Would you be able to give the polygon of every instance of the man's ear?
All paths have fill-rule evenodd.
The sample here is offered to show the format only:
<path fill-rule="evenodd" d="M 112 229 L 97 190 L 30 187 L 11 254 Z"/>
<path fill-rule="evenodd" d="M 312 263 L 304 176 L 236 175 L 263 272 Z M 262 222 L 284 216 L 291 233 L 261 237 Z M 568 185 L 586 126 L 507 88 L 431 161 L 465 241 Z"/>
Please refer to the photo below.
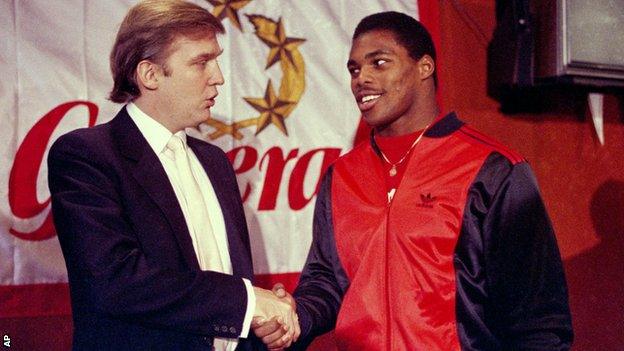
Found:
<path fill-rule="evenodd" d="M 428 55 L 424 55 L 418 62 L 418 69 L 419 75 L 421 80 L 424 80 L 432 76 L 435 70 L 435 63 L 432 57 Z"/>
<path fill-rule="evenodd" d="M 143 60 L 138 63 L 136 71 L 137 79 L 137 83 L 142 87 L 148 90 L 155 90 L 158 88 L 160 79 L 162 75 L 162 71 L 160 66 L 152 62 L 147 60 Z"/>

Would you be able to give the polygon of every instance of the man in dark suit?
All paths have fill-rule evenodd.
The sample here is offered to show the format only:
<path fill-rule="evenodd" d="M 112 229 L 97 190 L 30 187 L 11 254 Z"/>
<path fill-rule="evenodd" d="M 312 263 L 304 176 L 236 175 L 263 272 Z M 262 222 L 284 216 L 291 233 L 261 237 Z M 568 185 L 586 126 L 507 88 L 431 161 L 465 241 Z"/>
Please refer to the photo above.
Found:
<path fill-rule="evenodd" d="M 77 130 L 60 137 L 50 149 L 48 164 L 53 216 L 68 270 L 74 322 L 74 350 L 253 350 L 263 345 L 248 338 L 252 319 L 257 325 L 271 319 L 280 321 L 287 330 L 285 341 L 296 338 L 299 332 L 297 318 L 290 303 L 280 300 L 269 291 L 251 286 L 253 271 L 248 233 L 235 176 L 225 154 L 217 147 L 185 135 L 184 128 L 195 127 L 208 118 L 220 85 L 224 82 L 217 60 L 222 51 L 215 35 L 225 32 L 221 23 L 204 8 L 179 0 L 144 1 L 130 9 L 120 27 L 110 58 L 114 84 L 110 100 L 127 105 L 110 122 L 88 129 Z"/>

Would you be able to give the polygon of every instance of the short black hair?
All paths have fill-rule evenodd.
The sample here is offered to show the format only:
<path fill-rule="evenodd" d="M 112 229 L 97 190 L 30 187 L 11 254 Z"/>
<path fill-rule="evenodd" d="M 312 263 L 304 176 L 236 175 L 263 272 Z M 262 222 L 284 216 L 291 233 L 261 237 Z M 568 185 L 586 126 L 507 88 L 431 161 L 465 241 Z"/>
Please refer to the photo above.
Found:
<path fill-rule="evenodd" d="M 392 32 L 395 36 L 400 45 L 406 48 L 410 56 L 415 60 L 419 60 L 425 55 L 429 55 L 436 62 L 436 51 L 430 34 L 421 22 L 406 14 L 394 11 L 389 11 L 372 14 L 362 19 L 357 26 L 354 32 L 352 40 L 354 41 L 360 36 L 368 32 L 386 30 Z M 437 87 L 437 70 L 434 70 L 434 82 Z"/>

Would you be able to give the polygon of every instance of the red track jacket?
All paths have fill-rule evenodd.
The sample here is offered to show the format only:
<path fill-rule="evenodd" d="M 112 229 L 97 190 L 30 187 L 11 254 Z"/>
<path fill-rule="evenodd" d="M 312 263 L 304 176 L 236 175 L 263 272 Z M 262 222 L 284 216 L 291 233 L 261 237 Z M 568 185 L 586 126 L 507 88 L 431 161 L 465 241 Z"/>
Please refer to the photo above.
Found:
<path fill-rule="evenodd" d="M 431 127 L 411 155 L 405 173 L 392 201 L 388 204 L 383 167 L 373 138 L 337 160 L 324 178 L 316 203 L 312 246 L 298 286 L 295 292 L 303 335 L 302 348 L 315 336 L 334 328 L 339 350 L 564 350 L 571 346 L 572 331 L 564 273 L 554 234 L 531 169 L 524 159 L 500 144 L 468 127 L 453 114 L 449 114 Z"/>

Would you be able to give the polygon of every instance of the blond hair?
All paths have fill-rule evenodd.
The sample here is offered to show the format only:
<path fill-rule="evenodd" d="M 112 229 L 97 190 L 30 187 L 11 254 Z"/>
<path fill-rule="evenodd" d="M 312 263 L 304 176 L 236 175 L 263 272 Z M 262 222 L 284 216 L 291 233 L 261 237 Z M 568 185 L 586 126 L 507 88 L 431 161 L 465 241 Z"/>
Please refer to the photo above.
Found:
<path fill-rule="evenodd" d="M 136 79 L 136 69 L 139 62 L 145 60 L 164 65 L 170 53 L 171 45 L 179 36 L 186 36 L 191 37 L 209 34 L 221 34 L 225 32 L 223 25 L 206 9 L 197 5 L 181 0 L 147 0 L 139 3 L 130 9 L 121 24 L 110 55 L 110 67 L 113 75 L 114 85 L 109 97 L 112 102 L 123 103 L 133 100 L 141 95 Z"/>

